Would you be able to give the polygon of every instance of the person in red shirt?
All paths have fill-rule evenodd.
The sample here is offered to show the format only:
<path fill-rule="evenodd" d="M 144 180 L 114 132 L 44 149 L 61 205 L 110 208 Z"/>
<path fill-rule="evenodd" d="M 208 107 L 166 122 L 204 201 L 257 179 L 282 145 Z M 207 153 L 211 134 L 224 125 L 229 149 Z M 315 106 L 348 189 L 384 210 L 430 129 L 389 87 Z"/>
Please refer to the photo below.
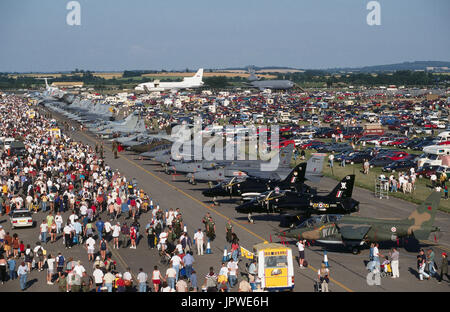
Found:
<path fill-rule="evenodd" d="M 131 209 L 132 218 L 135 219 L 136 211 L 136 200 L 134 198 L 134 197 L 130 199 L 130 203 Z"/>
<path fill-rule="evenodd" d="M 20 241 L 19 247 L 18 251 L 19 249 L 19 258 L 25 251 L 25 246 L 23 242 L 24 241 Z"/>
<path fill-rule="evenodd" d="M 119 278 L 117 279 L 116 280 L 115 285 L 117 289 L 117 292 L 125 292 L 125 283 L 123 279 L 121 274 L 118 274 L 115 276 Z"/>
<path fill-rule="evenodd" d="M 131 246 L 129 247 L 132 249 L 136 249 L 136 244 L 137 232 L 135 227 L 133 226 L 131 226 L 130 231 Z"/>

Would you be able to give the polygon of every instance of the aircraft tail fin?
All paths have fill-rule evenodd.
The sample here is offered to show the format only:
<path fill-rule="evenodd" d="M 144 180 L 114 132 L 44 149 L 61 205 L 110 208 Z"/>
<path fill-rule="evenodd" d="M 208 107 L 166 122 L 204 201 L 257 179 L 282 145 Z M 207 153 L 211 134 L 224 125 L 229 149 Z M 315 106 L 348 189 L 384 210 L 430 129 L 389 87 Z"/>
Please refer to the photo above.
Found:
<path fill-rule="evenodd" d="M 413 223 L 409 229 L 407 234 L 413 234 L 415 238 L 419 240 L 423 239 L 427 239 L 431 231 L 435 231 L 438 229 L 433 227 L 435 216 L 439 206 L 441 195 L 439 192 L 434 192 L 429 195 L 425 201 L 415 209 L 407 219 L 410 223 L 412 221 Z"/>
<path fill-rule="evenodd" d="M 289 144 L 289 145 L 284 147 L 279 150 L 280 155 L 279 156 L 279 166 L 284 167 L 289 167 L 291 162 L 294 150 L 294 144 Z"/>
<path fill-rule="evenodd" d="M 293 184 L 302 183 L 305 181 L 305 173 L 307 165 L 307 163 L 300 163 L 293 169 L 285 179 L 284 182 L 289 184 Z"/>
<path fill-rule="evenodd" d="M 326 154 L 320 153 L 314 153 L 307 162 L 305 177 L 306 179 L 312 182 L 317 183 L 320 181 L 321 175 L 323 169 L 323 165 Z"/>
<path fill-rule="evenodd" d="M 204 70 L 203 68 L 200 68 L 192 78 L 192 79 L 200 81 L 202 81 L 203 74 Z"/>
<path fill-rule="evenodd" d="M 332 198 L 341 199 L 346 198 L 350 198 L 352 195 L 355 179 L 355 175 L 346 175 L 338 184 L 334 189 L 328 196 Z"/>
<path fill-rule="evenodd" d="M 54 79 L 50 77 L 51 78 L 47 77 L 42 77 L 44 78 L 38 78 L 36 79 L 44 80 L 45 82 L 46 89 L 49 89 L 50 87 L 48 83 L 48 79 Z"/>

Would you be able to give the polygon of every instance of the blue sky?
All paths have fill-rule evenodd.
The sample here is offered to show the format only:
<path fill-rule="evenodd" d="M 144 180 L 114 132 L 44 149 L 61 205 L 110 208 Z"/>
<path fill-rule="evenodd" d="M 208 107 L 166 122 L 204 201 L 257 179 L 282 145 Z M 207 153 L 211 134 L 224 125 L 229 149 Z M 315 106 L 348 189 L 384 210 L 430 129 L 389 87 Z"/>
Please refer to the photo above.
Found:
<path fill-rule="evenodd" d="M 72 70 L 76 68 L 89 70 L 162 69 L 170 70 L 245 66 L 251 64 L 262 66 L 276 65 L 303 68 L 351 67 L 423 60 L 450 61 L 450 18 L 450 0 L 379 0 L 381 7 L 381 26 L 368 26 L 366 22 L 368 0 L 226 0 L 163 0 L 79 0 L 81 7 L 81 26 L 70 26 L 66 24 L 66 6 L 69 0 L 0 0 L 0 72 L 55 71 Z"/>

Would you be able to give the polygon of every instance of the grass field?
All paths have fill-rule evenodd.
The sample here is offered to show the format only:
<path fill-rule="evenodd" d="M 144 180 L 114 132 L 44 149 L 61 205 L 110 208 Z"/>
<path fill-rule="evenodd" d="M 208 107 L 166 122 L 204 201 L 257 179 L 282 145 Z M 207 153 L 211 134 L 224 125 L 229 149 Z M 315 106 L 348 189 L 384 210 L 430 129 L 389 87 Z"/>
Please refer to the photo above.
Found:
<path fill-rule="evenodd" d="M 375 197 L 375 182 L 377 178 L 382 172 L 381 167 L 370 168 L 369 174 L 363 174 L 362 164 L 346 165 L 346 167 L 341 167 L 339 163 L 335 162 L 334 163 L 333 171 L 329 166 L 328 159 L 327 157 L 324 162 L 323 172 L 324 176 L 330 177 L 339 181 L 347 175 L 351 174 L 355 174 L 355 186 L 363 188 L 372 191 Z M 404 194 L 400 191 L 393 193 L 389 192 L 389 196 L 398 198 L 412 202 L 420 205 L 432 191 L 430 179 L 421 178 L 417 178 L 415 190 L 411 193 Z M 440 202 L 439 210 L 450 213 L 450 200 L 446 200 L 442 199 Z M 307 159 L 314 152 L 310 150 L 306 150 L 306 155 Z M 398 172 L 393 173 L 398 181 Z M 298 159 L 296 163 L 300 163 L 302 161 Z M 391 174 L 385 173 L 386 177 Z M 450 184 L 447 181 L 447 186 Z"/>
<path fill-rule="evenodd" d="M 196 73 L 192 72 L 167 72 L 165 73 L 155 73 L 143 74 L 142 76 L 134 77 L 138 80 L 142 79 L 142 77 L 158 79 L 165 78 L 170 78 L 174 79 L 193 76 Z M 20 76 L 25 77 L 38 78 L 49 77 L 57 79 L 62 77 L 62 75 L 67 76 L 82 76 L 81 73 L 74 74 L 48 73 L 27 73 L 23 74 L 11 74 L 10 77 L 15 78 Z M 204 77 L 224 76 L 230 78 L 237 77 L 241 77 L 245 78 L 250 77 L 248 73 L 217 72 L 204 72 Z M 93 75 L 99 77 L 109 80 L 114 78 L 118 79 L 123 78 L 123 72 L 94 72 Z M 259 77 L 267 79 L 275 79 L 277 75 L 263 74 L 257 74 Z"/>

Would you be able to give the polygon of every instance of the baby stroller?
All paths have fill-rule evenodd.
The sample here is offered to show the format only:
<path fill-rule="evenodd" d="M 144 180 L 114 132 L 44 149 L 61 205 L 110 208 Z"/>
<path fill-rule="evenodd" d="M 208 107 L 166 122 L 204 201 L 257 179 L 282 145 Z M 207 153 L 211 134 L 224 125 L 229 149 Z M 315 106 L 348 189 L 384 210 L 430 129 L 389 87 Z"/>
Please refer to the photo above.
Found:
<path fill-rule="evenodd" d="M 380 276 L 383 278 L 388 276 L 392 276 L 393 275 L 392 272 L 391 264 L 389 261 L 388 263 L 384 263 L 380 265 L 381 271 Z"/>
<path fill-rule="evenodd" d="M 322 284 L 319 280 L 315 280 L 314 283 L 314 292 L 322 292 Z"/>

